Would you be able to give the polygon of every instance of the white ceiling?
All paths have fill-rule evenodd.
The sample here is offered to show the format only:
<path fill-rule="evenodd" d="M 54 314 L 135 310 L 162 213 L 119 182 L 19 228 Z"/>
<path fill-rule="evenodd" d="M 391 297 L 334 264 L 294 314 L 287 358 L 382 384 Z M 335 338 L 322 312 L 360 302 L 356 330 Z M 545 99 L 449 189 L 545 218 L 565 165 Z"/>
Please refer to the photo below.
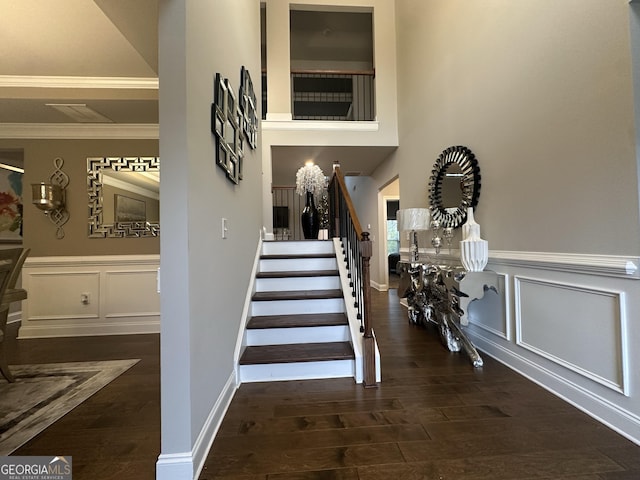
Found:
<path fill-rule="evenodd" d="M 0 123 L 68 123 L 74 120 L 46 105 L 63 103 L 84 104 L 116 123 L 158 123 L 157 56 L 157 0 L 57 0 L 53 1 L 31 0 L 0 0 L 0 119 Z"/>
<path fill-rule="evenodd" d="M 107 118 L 116 126 L 120 124 L 158 124 L 158 55 L 157 46 L 158 0 L 0 0 L 0 111 L 0 130 L 3 124 L 73 124 L 74 120 L 46 104 L 83 104 Z M 370 173 L 392 152 L 390 148 L 366 147 L 276 147 L 272 153 L 274 185 L 288 179 L 293 184 L 296 170 L 308 159 L 313 158 L 326 173 L 330 173 L 333 161 L 338 160 L 344 172 Z M 306 25 L 312 35 L 329 27 L 323 24 L 316 27 Z M 332 32 L 340 28 L 331 23 Z"/>

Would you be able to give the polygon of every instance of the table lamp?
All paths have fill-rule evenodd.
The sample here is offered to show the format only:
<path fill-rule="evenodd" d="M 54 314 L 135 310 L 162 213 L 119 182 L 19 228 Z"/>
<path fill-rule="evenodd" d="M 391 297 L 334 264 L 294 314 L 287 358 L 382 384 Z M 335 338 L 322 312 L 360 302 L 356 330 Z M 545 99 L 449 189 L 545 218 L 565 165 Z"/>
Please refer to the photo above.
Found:
<path fill-rule="evenodd" d="M 402 209 L 397 211 L 398 230 L 411 232 L 411 262 L 419 262 L 419 253 L 417 236 L 417 232 L 429 230 L 430 224 L 430 212 L 428 208 L 411 208 L 409 209 Z"/>

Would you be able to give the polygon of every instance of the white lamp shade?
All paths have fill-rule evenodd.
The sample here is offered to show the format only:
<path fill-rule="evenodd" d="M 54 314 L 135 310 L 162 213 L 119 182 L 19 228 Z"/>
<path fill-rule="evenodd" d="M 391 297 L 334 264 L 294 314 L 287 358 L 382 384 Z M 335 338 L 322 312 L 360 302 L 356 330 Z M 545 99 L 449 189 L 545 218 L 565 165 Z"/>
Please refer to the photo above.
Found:
<path fill-rule="evenodd" d="M 403 231 L 417 231 L 428 230 L 430 225 L 430 211 L 426 208 L 411 208 L 409 209 L 402 209 L 397 211 L 397 216 L 398 230 Z"/>

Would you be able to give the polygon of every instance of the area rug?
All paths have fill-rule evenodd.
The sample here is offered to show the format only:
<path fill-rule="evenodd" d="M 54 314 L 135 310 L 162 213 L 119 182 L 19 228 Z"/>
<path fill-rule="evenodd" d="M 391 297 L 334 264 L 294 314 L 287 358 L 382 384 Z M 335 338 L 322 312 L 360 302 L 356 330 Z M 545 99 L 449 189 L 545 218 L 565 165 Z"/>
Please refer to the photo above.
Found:
<path fill-rule="evenodd" d="M 0 381 L 0 456 L 8 455 L 112 381 L 137 363 L 139 359 L 124 360 L 43 364 L 27 365 L 13 365 L 9 368 L 17 381 L 9 384 L 3 377 Z"/>

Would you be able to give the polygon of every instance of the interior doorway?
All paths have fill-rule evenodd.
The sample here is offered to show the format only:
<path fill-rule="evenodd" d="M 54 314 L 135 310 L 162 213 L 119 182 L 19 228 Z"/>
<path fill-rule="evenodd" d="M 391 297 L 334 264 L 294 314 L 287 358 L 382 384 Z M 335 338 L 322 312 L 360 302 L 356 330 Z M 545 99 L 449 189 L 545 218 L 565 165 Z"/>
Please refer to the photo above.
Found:
<path fill-rule="evenodd" d="M 389 288 L 397 288 L 398 281 L 398 277 L 395 270 L 395 266 L 400 258 L 400 236 L 397 227 L 397 222 L 396 217 L 397 211 L 400 207 L 399 182 L 398 177 L 380 190 L 379 194 L 380 200 L 382 223 L 381 233 L 383 239 L 382 246 L 379 250 L 379 261 L 382 283 Z"/>

